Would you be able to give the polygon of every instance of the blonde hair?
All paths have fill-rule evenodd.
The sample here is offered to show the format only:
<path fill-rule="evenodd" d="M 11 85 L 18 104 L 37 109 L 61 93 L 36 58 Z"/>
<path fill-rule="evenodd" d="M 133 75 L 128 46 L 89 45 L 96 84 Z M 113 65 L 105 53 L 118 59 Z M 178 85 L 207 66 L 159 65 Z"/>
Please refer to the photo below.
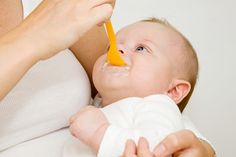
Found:
<path fill-rule="evenodd" d="M 198 68 L 199 70 L 198 60 L 196 52 L 191 44 L 186 37 L 182 34 L 167 21 L 168 20 L 155 18 L 151 18 L 149 19 L 141 20 L 141 22 L 152 22 L 161 24 L 170 28 L 175 32 L 180 35 L 180 36 L 183 40 L 182 50 L 185 51 L 186 56 L 183 60 L 183 65 L 185 74 L 188 75 L 187 78 L 183 78 L 191 84 L 191 88 L 189 93 L 188 94 L 178 105 L 179 108 L 181 112 L 183 111 L 189 101 L 190 98 L 194 90 L 195 85 L 197 81 L 198 75 Z"/>

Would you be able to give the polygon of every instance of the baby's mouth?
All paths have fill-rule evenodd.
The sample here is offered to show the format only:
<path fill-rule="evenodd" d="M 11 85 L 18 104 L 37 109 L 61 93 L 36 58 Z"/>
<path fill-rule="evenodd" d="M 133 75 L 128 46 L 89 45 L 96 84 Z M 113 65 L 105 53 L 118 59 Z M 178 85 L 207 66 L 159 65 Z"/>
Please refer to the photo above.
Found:
<path fill-rule="evenodd" d="M 111 64 L 107 61 L 105 61 L 102 67 L 102 69 L 103 71 L 108 68 L 110 69 L 114 69 L 111 71 L 115 72 L 120 71 L 129 71 L 131 67 L 131 61 L 129 57 L 127 56 L 122 56 L 122 58 L 126 64 L 125 66 L 116 66 Z"/>
<path fill-rule="evenodd" d="M 129 70 L 130 68 L 130 66 L 129 65 L 123 66 L 116 66 L 111 64 L 106 61 L 106 63 L 105 61 L 102 67 L 103 70 L 108 67 L 115 69 L 124 69 Z"/>

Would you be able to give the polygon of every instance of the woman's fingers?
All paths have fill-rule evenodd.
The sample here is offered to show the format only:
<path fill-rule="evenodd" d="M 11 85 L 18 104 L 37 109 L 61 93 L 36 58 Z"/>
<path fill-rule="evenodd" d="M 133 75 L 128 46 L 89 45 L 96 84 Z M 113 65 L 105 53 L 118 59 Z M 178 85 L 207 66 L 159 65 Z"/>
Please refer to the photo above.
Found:
<path fill-rule="evenodd" d="M 115 1 L 116 0 L 91 0 L 92 10 L 93 8 L 92 12 L 92 16 L 96 19 L 95 20 L 100 22 L 96 23 L 97 24 L 101 24 L 101 23 L 106 21 L 107 20 L 111 17 Z"/>
<path fill-rule="evenodd" d="M 148 143 L 146 139 L 142 137 L 141 137 L 138 142 L 138 146 L 137 151 L 138 157 L 153 157 L 152 153 L 150 152 Z"/>
<path fill-rule="evenodd" d="M 127 140 L 124 152 L 122 157 L 137 157 L 136 154 L 136 146 L 133 140 Z"/>
<path fill-rule="evenodd" d="M 103 4 L 103 5 L 95 7 L 96 8 L 93 8 L 90 15 L 91 15 L 91 20 L 90 20 L 92 23 L 92 25 L 101 24 L 99 23 L 107 21 L 110 17 L 111 17 L 113 9 L 111 5 L 109 4 Z"/>
<path fill-rule="evenodd" d="M 169 156 L 177 152 L 182 151 L 185 149 L 193 147 L 198 144 L 199 140 L 198 139 L 192 132 L 187 130 L 183 130 L 169 135 L 155 147 L 154 151 L 154 155 L 157 157 L 164 157 Z"/>

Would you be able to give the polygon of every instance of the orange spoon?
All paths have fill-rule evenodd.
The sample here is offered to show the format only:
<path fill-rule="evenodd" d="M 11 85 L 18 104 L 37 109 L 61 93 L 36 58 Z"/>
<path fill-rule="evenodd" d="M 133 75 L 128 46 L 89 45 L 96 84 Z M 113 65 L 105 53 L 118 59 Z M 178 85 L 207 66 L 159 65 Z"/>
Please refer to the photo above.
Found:
<path fill-rule="evenodd" d="M 110 47 L 107 54 L 107 59 L 108 63 L 112 64 L 110 65 L 121 66 L 125 66 L 126 64 L 121 57 L 116 47 L 116 42 L 115 35 L 113 29 L 112 24 L 110 20 L 108 20 L 105 24 L 108 36 L 110 43 Z"/>

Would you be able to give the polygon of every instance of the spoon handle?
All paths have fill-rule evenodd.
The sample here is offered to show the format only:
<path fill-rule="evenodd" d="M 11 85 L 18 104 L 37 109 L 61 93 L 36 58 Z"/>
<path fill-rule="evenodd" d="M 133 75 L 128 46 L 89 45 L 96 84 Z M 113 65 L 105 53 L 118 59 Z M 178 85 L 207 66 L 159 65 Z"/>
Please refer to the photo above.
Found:
<path fill-rule="evenodd" d="M 110 43 L 110 44 L 114 46 L 116 43 L 116 41 L 114 32 L 111 21 L 109 19 L 105 24 L 108 36 Z"/>
<path fill-rule="evenodd" d="M 107 54 L 107 59 L 108 63 L 113 64 L 111 65 L 121 66 L 125 66 L 126 64 L 121 57 L 117 49 L 116 44 L 115 34 L 113 29 L 112 24 L 110 20 L 108 20 L 105 24 L 107 32 L 108 37 L 110 42 L 110 47 Z"/>

